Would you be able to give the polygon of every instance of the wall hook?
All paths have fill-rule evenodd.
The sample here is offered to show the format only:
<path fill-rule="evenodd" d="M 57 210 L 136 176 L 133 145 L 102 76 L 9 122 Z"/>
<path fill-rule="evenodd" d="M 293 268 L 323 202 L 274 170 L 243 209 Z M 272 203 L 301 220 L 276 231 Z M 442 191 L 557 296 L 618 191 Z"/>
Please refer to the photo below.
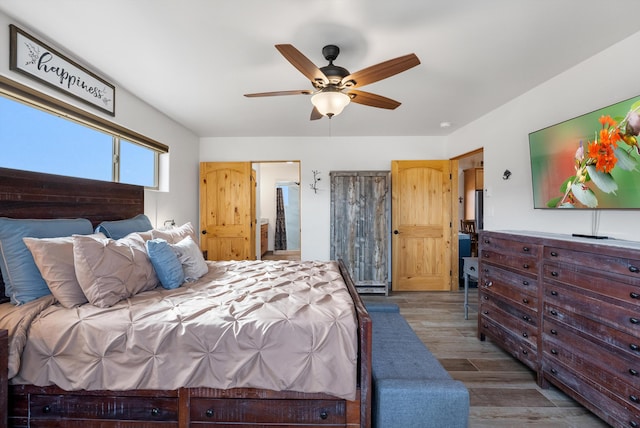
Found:
<path fill-rule="evenodd" d="M 508 169 L 506 169 L 503 174 L 502 178 L 504 179 L 502 180 L 508 180 L 512 174 Z"/>
<path fill-rule="evenodd" d="M 318 189 L 319 190 L 317 186 L 319 181 L 322 179 L 319 177 L 320 173 L 320 171 L 316 170 L 312 170 L 314 178 L 314 179 L 313 183 L 310 184 L 310 188 L 317 194 Z"/>

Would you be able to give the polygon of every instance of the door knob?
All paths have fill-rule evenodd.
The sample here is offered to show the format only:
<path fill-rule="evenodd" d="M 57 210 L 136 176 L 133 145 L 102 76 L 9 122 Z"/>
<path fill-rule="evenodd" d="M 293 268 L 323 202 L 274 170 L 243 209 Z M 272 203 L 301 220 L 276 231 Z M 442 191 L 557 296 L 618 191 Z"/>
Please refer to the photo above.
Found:
<path fill-rule="evenodd" d="M 202 230 L 201 234 L 202 233 L 204 235 L 208 234 L 207 233 L 207 231 L 206 230 Z"/>
<path fill-rule="evenodd" d="M 398 230 L 394 230 L 393 233 L 397 235 L 398 233 L 399 235 L 399 231 Z"/>

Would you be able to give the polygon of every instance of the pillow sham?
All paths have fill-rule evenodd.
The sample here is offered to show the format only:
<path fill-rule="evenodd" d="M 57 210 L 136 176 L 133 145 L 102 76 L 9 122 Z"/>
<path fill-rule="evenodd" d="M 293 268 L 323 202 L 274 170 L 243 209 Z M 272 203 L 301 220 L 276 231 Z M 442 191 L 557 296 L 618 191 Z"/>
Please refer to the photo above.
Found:
<path fill-rule="evenodd" d="M 23 241 L 33 256 L 34 261 L 53 296 L 64 308 L 72 308 L 83 304 L 88 301 L 81 288 L 76 277 L 74 263 L 73 236 L 53 238 L 36 238 L 24 237 Z M 88 237 L 105 238 L 103 233 L 92 235 Z"/>
<path fill-rule="evenodd" d="M 184 274 L 182 265 L 177 255 L 166 240 L 155 238 L 157 239 L 147 240 L 145 244 L 149 258 L 155 270 L 162 287 L 166 289 L 174 289 L 180 287 L 184 281 Z"/>
<path fill-rule="evenodd" d="M 74 265 L 78 282 L 89 302 L 98 307 L 110 307 L 119 301 L 130 297 L 140 292 L 155 288 L 158 284 L 157 276 L 146 252 L 144 240 L 140 235 L 133 233 L 117 241 L 110 238 L 97 238 L 77 235 L 73 237 Z"/>
<path fill-rule="evenodd" d="M 37 266 L 31 253 L 23 241 L 23 237 L 48 238 L 70 236 L 74 234 L 88 235 L 94 231 L 91 222 L 86 219 L 16 219 L 0 217 L 0 270 L 5 283 L 5 295 L 10 298 L 12 303 L 18 305 L 34 300 L 51 293 Z"/>
<path fill-rule="evenodd" d="M 187 222 L 181 226 L 165 229 L 154 229 L 151 231 L 153 238 L 157 238 L 166 240 L 169 244 L 175 244 L 181 241 L 188 236 L 192 238 L 194 242 L 198 243 L 198 238 L 196 234 L 195 230 L 191 222 Z"/>
<path fill-rule="evenodd" d="M 189 236 L 188 236 L 176 244 L 171 245 L 171 248 L 175 251 L 182 266 L 184 273 L 185 281 L 191 282 L 198 279 L 208 272 L 208 266 L 205 261 L 200 249 L 193 239 Z"/>
<path fill-rule="evenodd" d="M 96 227 L 95 232 L 103 233 L 107 237 L 116 240 L 123 238 L 131 233 L 138 232 L 145 232 L 150 231 L 153 227 L 148 217 L 144 214 L 140 214 L 129 219 L 112 221 L 103 221 Z"/>

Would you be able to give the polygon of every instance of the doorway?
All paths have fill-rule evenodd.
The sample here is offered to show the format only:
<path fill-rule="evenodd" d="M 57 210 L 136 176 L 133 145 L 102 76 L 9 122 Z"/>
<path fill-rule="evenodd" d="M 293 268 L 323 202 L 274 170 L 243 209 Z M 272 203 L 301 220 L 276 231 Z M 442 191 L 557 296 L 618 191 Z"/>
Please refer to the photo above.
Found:
<path fill-rule="evenodd" d="M 257 249 L 258 259 L 282 260 L 280 259 L 299 260 L 301 251 L 300 200 L 300 161 L 271 161 L 269 162 L 254 162 L 252 166 L 257 174 L 257 189 L 256 208 L 258 228 Z"/>
<path fill-rule="evenodd" d="M 454 278 L 461 288 L 463 283 L 462 262 L 463 257 L 477 256 L 477 233 L 483 229 L 484 207 L 484 174 L 483 147 L 474 151 L 469 152 L 452 159 L 457 162 L 457 187 L 454 189 L 456 193 L 453 198 L 453 216 L 458 219 L 455 223 L 458 234 L 458 239 L 452 239 L 456 246 L 451 266 L 458 266 L 458 270 L 454 270 Z M 469 231 L 464 225 L 473 224 L 473 235 L 469 235 Z"/>

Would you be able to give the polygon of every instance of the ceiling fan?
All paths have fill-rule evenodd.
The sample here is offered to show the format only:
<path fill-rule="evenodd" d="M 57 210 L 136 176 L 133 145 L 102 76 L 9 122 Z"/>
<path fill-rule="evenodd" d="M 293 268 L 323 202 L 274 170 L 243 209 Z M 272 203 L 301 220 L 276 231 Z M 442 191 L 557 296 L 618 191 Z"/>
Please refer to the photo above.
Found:
<path fill-rule="evenodd" d="M 407 70 L 421 63 L 415 54 L 409 54 L 374 65 L 353 73 L 342 67 L 333 64 L 340 52 L 339 46 L 327 45 L 322 49 L 322 53 L 329 65 L 319 68 L 291 44 L 277 44 L 276 48 L 291 64 L 310 80 L 315 90 L 294 90 L 245 94 L 246 97 L 259 97 L 289 95 L 312 95 L 311 101 L 314 106 L 311 115 L 310 120 L 317 120 L 324 116 L 331 117 L 340 113 L 349 102 L 385 109 L 394 109 L 400 106 L 400 102 L 375 94 L 354 89 L 376 82 Z"/>

